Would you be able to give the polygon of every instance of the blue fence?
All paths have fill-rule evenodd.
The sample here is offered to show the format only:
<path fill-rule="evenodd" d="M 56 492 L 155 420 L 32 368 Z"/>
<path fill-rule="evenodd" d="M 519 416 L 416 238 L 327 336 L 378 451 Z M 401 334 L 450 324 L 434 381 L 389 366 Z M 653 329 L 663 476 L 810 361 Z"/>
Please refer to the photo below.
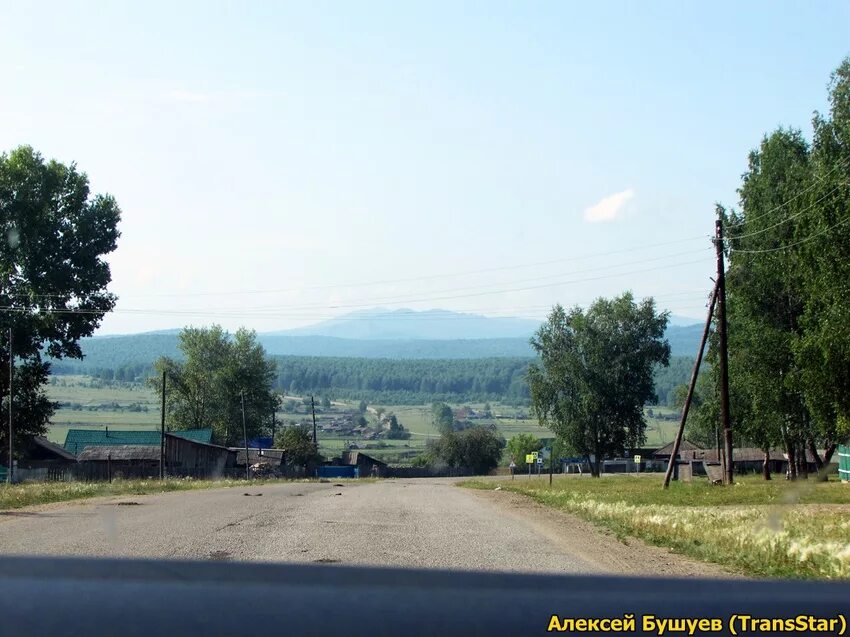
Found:
<path fill-rule="evenodd" d="M 329 478 L 359 478 L 359 469 L 355 466 L 333 466 L 327 465 L 318 467 L 318 477 Z"/>

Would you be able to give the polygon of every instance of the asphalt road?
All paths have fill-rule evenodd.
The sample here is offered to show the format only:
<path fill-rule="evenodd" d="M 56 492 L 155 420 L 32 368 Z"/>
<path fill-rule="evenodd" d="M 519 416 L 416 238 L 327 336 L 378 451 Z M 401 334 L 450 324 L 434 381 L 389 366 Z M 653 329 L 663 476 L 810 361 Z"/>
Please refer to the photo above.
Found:
<path fill-rule="evenodd" d="M 237 488 L 179 492 L 159 495 L 114 497 L 0 513 L 0 553 L 25 554 L 179 558 L 218 560 L 308 562 L 564 573 L 640 573 L 649 560 L 656 575 L 714 575 L 720 571 L 632 541 L 627 545 L 570 516 L 554 512 L 508 492 L 482 492 L 456 487 L 451 480 L 410 479 L 360 483 L 289 483 Z"/>

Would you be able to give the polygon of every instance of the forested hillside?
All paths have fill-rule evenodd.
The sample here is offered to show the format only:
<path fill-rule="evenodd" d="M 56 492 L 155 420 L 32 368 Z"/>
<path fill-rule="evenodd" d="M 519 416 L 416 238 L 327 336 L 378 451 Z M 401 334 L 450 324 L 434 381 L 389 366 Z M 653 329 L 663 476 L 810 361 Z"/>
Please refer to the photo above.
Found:
<path fill-rule="evenodd" d="M 277 390 L 296 393 L 314 392 L 329 393 L 341 398 L 354 398 L 400 404 L 440 401 L 501 401 L 523 404 L 529 399 L 524 373 L 533 355 L 528 338 L 507 338 L 446 340 L 406 339 L 357 340 L 324 336 L 296 336 L 276 334 L 257 334 L 257 340 L 278 364 Z M 162 356 L 181 360 L 177 331 L 120 336 L 88 338 L 81 341 L 84 359 L 52 361 L 55 374 L 87 374 L 106 380 L 134 382 L 152 375 L 154 362 Z M 687 380 L 701 326 L 670 326 L 666 334 L 673 353 L 670 368 L 656 370 L 656 391 L 660 405 L 672 402 L 673 388 Z"/>
<path fill-rule="evenodd" d="M 528 390 L 525 379 L 529 358 L 505 358 L 450 360 L 407 360 L 295 357 L 277 357 L 279 389 L 293 393 L 330 392 L 333 396 L 381 401 L 387 403 L 409 404 L 439 401 L 451 402 L 497 400 L 513 403 L 525 403 L 528 399 Z"/>
<path fill-rule="evenodd" d="M 529 396 L 525 376 L 531 357 L 430 360 L 326 357 L 274 356 L 277 366 L 276 389 L 287 394 L 320 393 L 339 398 L 361 399 L 389 404 L 414 404 L 438 401 L 457 402 L 499 401 L 516 404 L 526 404 Z M 694 359 L 686 357 L 672 357 L 669 368 L 658 368 L 654 374 L 659 404 L 672 404 L 674 389 L 688 379 Z M 83 372 L 109 381 L 138 382 L 154 374 L 153 364 L 135 363 L 112 368 L 108 367 L 91 368 Z M 60 362 L 55 365 L 55 373 L 81 373 L 75 366 Z"/>
<path fill-rule="evenodd" d="M 373 358 L 390 359 L 474 359 L 504 357 L 511 358 L 528 358 L 534 355 L 527 338 L 499 338 L 446 340 L 412 339 L 399 340 L 389 339 L 376 340 L 339 338 L 326 336 L 294 336 L 274 334 L 258 334 L 257 339 L 269 355 L 290 356 Z M 102 369 L 118 370 L 126 367 L 134 369 L 151 364 L 161 356 L 180 357 L 178 346 L 178 331 L 163 333 L 150 333 L 81 339 L 80 345 L 85 358 L 81 360 L 53 361 L 54 371 L 61 373 L 74 373 L 97 374 Z M 669 326 L 666 333 L 673 356 L 693 356 L 699 340 L 701 326 Z"/>

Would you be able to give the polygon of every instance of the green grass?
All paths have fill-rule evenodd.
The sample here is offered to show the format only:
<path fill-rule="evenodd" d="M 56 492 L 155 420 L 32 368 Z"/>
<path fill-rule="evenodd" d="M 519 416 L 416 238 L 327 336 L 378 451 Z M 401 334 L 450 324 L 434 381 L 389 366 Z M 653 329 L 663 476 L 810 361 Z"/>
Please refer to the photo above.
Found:
<path fill-rule="evenodd" d="M 650 447 L 660 447 L 666 445 L 674 439 L 679 423 L 676 421 L 655 419 L 647 417 L 646 439 L 645 446 Z"/>
<path fill-rule="evenodd" d="M 111 483 L 105 482 L 56 482 L 28 483 L 13 485 L 0 484 L 0 510 L 10 510 L 35 505 L 72 501 L 104 496 L 143 495 L 179 491 L 240 487 L 245 488 L 277 483 L 294 482 L 330 482 L 326 479 L 301 479 L 297 480 L 275 479 L 255 479 L 250 481 L 229 479 L 219 480 L 198 480 L 173 478 L 164 480 L 116 480 Z M 345 478 L 334 478 L 334 482 L 366 483 L 377 481 L 373 478 L 350 479 Z"/>
<path fill-rule="evenodd" d="M 159 402 L 155 393 L 149 388 L 141 384 L 131 383 L 119 383 L 109 386 L 91 377 L 85 376 L 69 376 L 53 376 L 54 382 L 49 383 L 46 388 L 48 396 L 51 400 L 62 402 L 76 402 L 84 405 L 116 402 L 123 405 L 135 403 L 146 405 L 152 408 L 159 410 Z M 89 386 L 93 384 L 102 386 Z"/>
<path fill-rule="evenodd" d="M 599 479 L 558 477 L 550 488 L 547 478 L 518 479 L 495 482 L 476 480 L 465 482 L 463 486 L 482 489 L 501 488 L 526 495 L 541 503 L 579 516 L 612 530 L 620 537 L 633 536 L 702 560 L 718 563 L 734 571 L 754 576 L 805 578 L 850 579 L 850 486 L 837 482 L 819 483 L 812 480 L 789 483 L 783 480 L 764 481 L 756 477 L 741 479 L 732 487 L 711 486 L 705 481 L 690 483 L 674 483 L 665 491 L 658 476 L 611 476 Z"/>
<path fill-rule="evenodd" d="M 245 481 L 231 480 L 208 481 L 184 479 L 168 479 L 163 481 L 155 480 L 136 480 L 105 482 L 37 482 L 14 485 L 0 485 L 0 510 L 16 509 L 27 506 L 82 499 L 101 496 L 122 495 L 140 495 L 176 491 L 241 486 L 247 486 Z M 255 481 L 250 484 L 262 484 L 262 481 Z"/>

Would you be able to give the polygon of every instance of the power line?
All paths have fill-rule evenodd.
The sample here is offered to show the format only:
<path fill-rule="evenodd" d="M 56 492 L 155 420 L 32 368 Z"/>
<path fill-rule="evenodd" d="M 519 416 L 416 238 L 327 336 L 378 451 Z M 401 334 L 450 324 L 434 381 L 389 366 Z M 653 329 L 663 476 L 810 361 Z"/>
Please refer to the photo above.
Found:
<path fill-rule="evenodd" d="M 135 295 L 139 298 L 218 296 L 266 294 L 342 288 L 367 287 L 372 286 L 465 276 L 563 263 L 643 251 L 648 249 L 707 239 L 709 235 L 700 235 L 652 244 L 643 244 L 637 247 L 582 255 L 578 256 L 537 262 L 449 273 L 373 281 L 358 283 L 341 283 L 316 286 L 302 286 L 290 288 L 255 290 L 237 290 L 210 292 L 186 293 L 170 293 Z M 20 296 L 26 296 L 50 298 L 65 298 L 73 295 L 48 293 L 32 295 L 21 293 Z"/>
<path fill-rule="evenodd" d="M 818 183 L 814 183 L 809 186 L 786 201 L 759 215 L 750 219 L 743 220 L 732 225 L 738 226 L 758 220 L 779 210 L 816 187 L 820 184 Z M 822 181 L 829 175 L 840 168 L 846 167 L 850 161 L 850 159 L 842 159 L 837 162 L 835 166 L 822 176 L 816 176 L 819 181 Z"/>
<path fill-rule="evenodd" d="M 450 295 L 434 297 L 425 297 L 417 299 L 405 299 L 398 302 L 411 303 L 461 299 L 533 290 L 607 279 L 622 276 L 628 274 L 640 273 L 699 263 L 703 263 L 702 259 L 666 264 L 658 266 L 598 276 L 547 283 L 538 285 L 486 291 L 468 294 Z M 253 311 L 245 314 L 243 309 L 236 310 L 232 313 L 218 311 L 200 310 L 151 310 L 135 309 L 114 309 L 114 313 L 137 314 L 172 315 L 207 316 L 222 316 L 226 318 L 266 318 L 285 317 L 285 314 Z M 44 309 L 45 312 L 80 314 L 103 314 L 103 310 L 84 310 L 77 308 L 67 308 L 63 309 Z M 373 305 L 374 301 L 366 303 L 328 306 L 324 306 L 325 309 L 333 309 L 367 307 Z M 0 310 L 30 312 L 29 308 L 18 308 L 11 306 L 4 306 Z"/>
<path fill-rule="evenodd" d="M 817 238 L 850 221 L 850 215 L 848 217 L 837 223 L 821 231 L 794 243 L 773 248 L 757 250 L 749 250 L 732 248 L 732 253 L 753 254 L 760 254 L 777 252 L 798 246 Z"/>
<path fill-rule="evenodd" d="M 428 294 L 445 294 L 470 290 L 479 290 L 483 287 L 491 287 L 501 285 L 510 285 L 540 281 L 569 275 L 608 270 L 681 256 L 693 254 L 693 251 L 689 251 L 676 253 L 650 258 L 569 272 L 552 274 L 536 277 L 515 280 L 508 282 L 492 283 L 433 291 Z M 418 295 L 412 293 L 401 296 L 395 295 L 357 300 L 357 306 L 361 307 L 384 303 L 401 303 L 408 302 L 408 297 Z M 291 305 L 283 306 L 289 309 L 307 309 L 329 307 L 336 308 L 355 307 L 351 305 L 330 305 L 313 303 L 315 304 Z M 272 310 L 280 308 L 280 305 L 268 305 L 266 306 L 254 306 L 241 308 L 247 310 Z M 714 249 L 707 246 L 706 250 Z"/>
<path fill-rule="evenodd" d="M 741 235 L 728 235 L 723 239 L 726 241 L 743 239 L 761 234 L 784 224 L 800 216 L 814 207 L 837 191 L 842 187 L 847 185 L 846 182 L 837 185 L 810 205 L 794 214 L 772 225 L 762 229 L 754 231 L 750 233 Z M 745 220 L 745 223 L 750 223 L 754 220 Z"/>

